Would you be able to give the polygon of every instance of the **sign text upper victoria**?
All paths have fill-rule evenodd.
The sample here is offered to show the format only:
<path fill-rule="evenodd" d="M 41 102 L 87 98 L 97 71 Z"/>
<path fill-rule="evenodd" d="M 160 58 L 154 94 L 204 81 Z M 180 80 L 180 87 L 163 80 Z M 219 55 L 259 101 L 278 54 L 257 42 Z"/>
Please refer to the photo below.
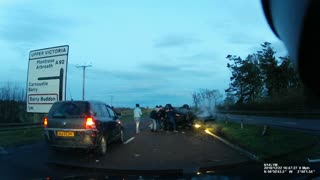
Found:
<path fill-rule="evenodd" d="M 68 59 L 69 45 L 61 46 L 35 50 L 31 51 L 29 55 L 28 75 L 27 86 L 27 112 L 42 113 L 48 113 L 49 110 L 54 102 L 58 101 L 65 100 L 66 91 L 66 80 Z"/>

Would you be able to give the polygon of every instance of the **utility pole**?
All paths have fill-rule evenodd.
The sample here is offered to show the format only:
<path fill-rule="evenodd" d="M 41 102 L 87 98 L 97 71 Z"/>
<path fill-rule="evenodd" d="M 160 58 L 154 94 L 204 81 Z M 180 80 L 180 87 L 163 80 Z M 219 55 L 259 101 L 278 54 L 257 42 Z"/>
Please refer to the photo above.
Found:
<path fill-rule="evenodd" d="M 80 65 L 82 66 L 79 65 L 75 67 L 80 68 L 84 69 L 83 70 L 83 85 L 82 96 L 82 100 L 85 100 L 85 71 L 87 67 L 92 67 L 92 65 Z"/>

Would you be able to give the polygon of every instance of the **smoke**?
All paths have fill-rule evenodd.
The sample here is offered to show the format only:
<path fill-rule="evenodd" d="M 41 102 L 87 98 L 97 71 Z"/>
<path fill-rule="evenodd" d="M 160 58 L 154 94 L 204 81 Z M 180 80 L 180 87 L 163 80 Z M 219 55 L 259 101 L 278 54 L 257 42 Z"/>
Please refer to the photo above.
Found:
<path fill-rule="evenodd" d="M 198 109 L 197 117 L 202 118 L 212 117 L 215 116 L 216 113 L 215 108 L 211 108 L 207 106 L 202 105 L 200 106 L 199 107 L 199 111 Z"/>

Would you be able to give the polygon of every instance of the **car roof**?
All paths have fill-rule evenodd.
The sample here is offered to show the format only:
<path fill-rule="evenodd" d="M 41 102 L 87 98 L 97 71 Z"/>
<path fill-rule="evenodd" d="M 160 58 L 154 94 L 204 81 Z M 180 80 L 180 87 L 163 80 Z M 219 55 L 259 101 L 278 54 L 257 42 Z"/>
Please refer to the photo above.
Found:
<path fill-rule="evenodd" d="M 67 100 L 65 101 L 57 101 L 57 103 L 62 103 L 77 102 L 88 102 L 90 104 L 105 104 L 109 107 L 112 107 L 110 106 L 104 102 L 103 101 L 95 100 Z"/>

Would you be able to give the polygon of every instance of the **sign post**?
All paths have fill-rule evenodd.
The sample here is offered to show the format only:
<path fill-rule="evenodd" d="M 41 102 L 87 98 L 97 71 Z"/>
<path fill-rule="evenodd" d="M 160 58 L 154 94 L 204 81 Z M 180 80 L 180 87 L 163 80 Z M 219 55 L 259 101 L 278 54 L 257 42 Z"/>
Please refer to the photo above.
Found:
<path fill-rule="evenodd" d="M 48 113 L 53 103 L 57 101 L 61 101 L 65 100 L 66 92 L 66 80 L 68 59 L 69 45 L 64 45 L 66 46 L 61 46 L 42 49 L 34 50 L 30 52 L 29 57 L 28 69 L 27 90 L 27 112 L 38 113 Z"/>

